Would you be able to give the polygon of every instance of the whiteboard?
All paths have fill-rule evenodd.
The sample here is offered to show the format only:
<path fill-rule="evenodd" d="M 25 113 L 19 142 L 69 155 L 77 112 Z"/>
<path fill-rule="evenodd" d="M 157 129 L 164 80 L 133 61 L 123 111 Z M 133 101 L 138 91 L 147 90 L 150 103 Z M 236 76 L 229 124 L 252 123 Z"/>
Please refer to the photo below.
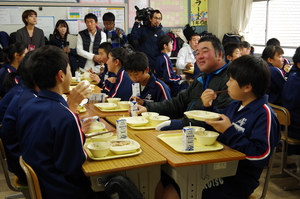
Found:
<path fill-rule="evenodd" d="M 49 40 L 49 35 L 54 33 L 53 32 L 55 27 L 55 23 L 54 16 L 39 16 L 37 19 L 37 24 L 35 26 L 43 30 L 45 37 L 47 37 Z"/>
<path fill-rule="evenodd" d="M 95 4 L 73 3 L 36 3 L 32 2 L 5 2 L 1 3 L 0 10 L 0 21 L 1 31 L 5 31 L 9 34 L 16 31 L 24 26 L 21 17 L 22 12 L 28 9 L 36 10 L 38 19 L 42 20 L 40 23 L 38 20 L 37 28 L 41 26 L 44 31 L 45 36 L 48 38 L 53 32 L 56 22 L 61 19 L 69 21 L 72 26 L 71 34 L 77 34 L 76 29 L 81 30 L 86 28 L 85 24 L 83 19 L 76 19 L 76 22 L 70 20 L 68 11 L 70 7 L 74 8 L 75 7 L 82 9 L 84 16 L 89 11 L 101 8 L 102 12 L 107 11 L 113 12 L 116 16 L 116 27 L 122 28 L 128 34 L 128 17 L 127 4 Z M 97 19 L 99 23 L 98 26 L 103 29 L 102 17 Z M 11 20 L 8 20 L 8 13 L 19 13 L 19 15 L 11 15 Z M 53 20 L 54 18 L 54 22 L 50 22 L 52 17 Z M 44 21 L 49 22 L 49 24 L 45 24 Z"/>

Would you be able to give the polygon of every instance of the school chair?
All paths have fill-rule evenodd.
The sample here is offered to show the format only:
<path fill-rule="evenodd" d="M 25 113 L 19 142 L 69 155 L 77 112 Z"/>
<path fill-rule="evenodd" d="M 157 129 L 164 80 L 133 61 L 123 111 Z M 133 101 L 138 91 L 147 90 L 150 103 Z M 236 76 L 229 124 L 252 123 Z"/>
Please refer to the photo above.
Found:
<path fill-rule="evenodd" d="M 260 198 L 260 199 L 264 199 L 266 195 L 268 188 L 269 182 L 271 175 L 273 165 L 273 161 L 275 156 L 276 150 L 276 146 L 273 150 L 272 154 L 270 158 L 267 167 L 266 165 L 267 170 L 266 174 L 263 188 L 261 197 Z"/>
<path fill-rule="evenodd" d="M 280 177 L 291 176 L 300 181 L 300 177 L 296 175 L 292 171 L 288 170 L 286 166 L 287 164 L 287 159 L 288 145 L 300 145 L 300 140 L 292 138 L 288 136 L 288 126 L 290 125 L 291 121 L 290 114 L 288 110 L 286 108 L 269 103 L 268 103 L 274 111 L 279 121 L 280 125 L 284 126 L 284 130 L 281 133 L 281 139 L 280 141 L 282 145 L 281 159 L 280 172 L 279 174 L 272 175 L 272 177 Z M 290 190 L 300 189 L 300 185 L 296 185 L 292 187 L 286 187 L 283 189 L 287 191 Z"/>
<path fill-rule="evenodd" d="M 11 182 L 9 174 L 10 173 L 8 169 L 7 160 L 3 144 L 1 138 L 0 141 L 0 159 L 3 172 L 7 185 L 10 189 L 10 190 L 15 191 L 20 193 L 13 194 L 8 196 L 5 196 L 5 199 L 21 198 L 25 198 L 30 199 L 28 186 L 25 184 L 21 183 L 17 176 L 14 177 L 14 183 Z"/>
<path fill-rule="evenodd" d="M 31 199 L 42 199 L 42 196 L 40 187 L 38 178 L 35 172 L 30 165 L 28 165 L 23 159 L 21 155 L 19 161 L 19 162 L 26 175 L 27 180 L 29 189 L 29 191 Z"/>

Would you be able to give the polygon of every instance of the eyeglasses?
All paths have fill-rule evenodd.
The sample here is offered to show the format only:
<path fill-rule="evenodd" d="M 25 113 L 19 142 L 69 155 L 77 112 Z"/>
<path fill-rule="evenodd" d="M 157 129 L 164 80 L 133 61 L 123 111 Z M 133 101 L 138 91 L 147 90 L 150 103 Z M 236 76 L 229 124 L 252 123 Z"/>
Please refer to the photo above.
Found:
<path fill-rule="evenodd" d="M 110 26 L 114 25 L 114 22 L 108 23 L 110 22 L 104 22 L 103 24 L 106 26 Z"/>
<path fill-rule="evenodd" d="M 162 18 L 154 17 L 152 18 L 158 21 L 162 20 Z"/>

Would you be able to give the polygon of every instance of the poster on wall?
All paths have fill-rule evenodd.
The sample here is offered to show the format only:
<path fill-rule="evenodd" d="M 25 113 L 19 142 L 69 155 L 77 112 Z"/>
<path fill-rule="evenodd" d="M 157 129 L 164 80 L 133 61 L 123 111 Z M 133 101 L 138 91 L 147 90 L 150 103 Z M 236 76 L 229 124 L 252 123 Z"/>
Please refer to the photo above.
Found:
<path fill-rule="evenodd" d="M 208 0 L 191 0 L 191 4 L 190 21 L 190 26 L 207 26 L 208 18 Z"/>
<path fill-rule="evenodd" d="M 163 16 L 162 22 L 163 27 L 184 27 L 188 22 L 188 5 L 186 0 L 163 0 L 165 1 L 157 0 L 151 0 L 150 5 L 153 9 L 157 9 L 160 10 Z"/>

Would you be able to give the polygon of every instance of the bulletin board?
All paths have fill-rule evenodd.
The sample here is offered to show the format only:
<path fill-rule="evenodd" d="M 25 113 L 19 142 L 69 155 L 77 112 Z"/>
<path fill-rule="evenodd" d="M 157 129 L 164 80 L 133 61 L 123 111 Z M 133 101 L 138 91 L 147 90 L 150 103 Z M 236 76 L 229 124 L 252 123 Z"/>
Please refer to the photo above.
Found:
<path fill-rule="evenodd" d="M 30 2 L 2 2 L 0 5 L 0 21 L 1 31 L 5 31 L 9 34 L 16 31 L 24 26 L 21 15 L 25 10 L 29 9 L 36 10 L 38 17 L 38 21 L 36 27 L 43 29 L 46 37 L 53 33 L 56 21 L 60 19 L 66 20 L 69 26 L 71 34 L 77 34 L 81 30 L 86 29 L 84 21 L 84 16 L 90 12 L 95 14 L 98 18 L 98 26 L 103 29 L 102 15 L 107 12 L 111 12 L 115 14 L 116 18 L 116 27 L 122 28 L 126 32 L 128 32 L 128 21 L 127 4 L 95 4 L 73 3 L 54 3 L 34 2 L 36 3 Z"/>
<path fill-rule="evenodd" d="M 165 1 L 157 0 L 151 0 L 150 3 L 150 7 L 157 9 L 161 12 L 163 17 L 162 24 L 165 27 L 184 27 L 188 22 L 188 1 L 184 0 L 163 0 Z"/>

